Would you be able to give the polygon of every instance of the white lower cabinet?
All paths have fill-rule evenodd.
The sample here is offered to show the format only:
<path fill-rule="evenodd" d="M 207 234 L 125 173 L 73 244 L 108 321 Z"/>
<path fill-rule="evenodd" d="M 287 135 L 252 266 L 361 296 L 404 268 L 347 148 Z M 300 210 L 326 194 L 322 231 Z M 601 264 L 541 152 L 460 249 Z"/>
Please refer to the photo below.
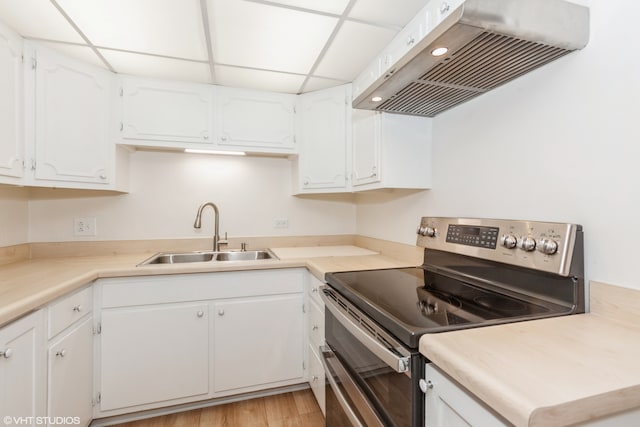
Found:
<path fill-rule="evenodd" d="M 208 305 L 199 303 L 146 306 L 103 310 L 101 324 L 101 407 L 103 411 L 168 401 L 184 397 L 206 396 L 209 391 L 208 379 L 209 343 Z"/>
<path fill-rule="evenodd" d="M 301 294 L 283 295 L 267 297 L 245 298 L 235 300 L 216 302 L 214 306 L 215 319 L 214 324 L 215 346 L 213 358 L 215 392 L 261 388 L 265 385 L 276 386 L 287 380 L 303 381 L 304 371 L 303 362 L 304 340 L 303 298 Z"/>
<path fill-rule="evenodd" d="M 73 417 L 73 423 L 82 427 L 87 425 L 91 422 L 93 413 L 94 333 L 92 310 L 92 287 L 90 286 L 59 299 L 48 305 L 47 310 L 48 335 L 47 358 L 48 363 L 47 388 L 47 413 L 50 422 L 56 423 L 56 419 Z"/>
<path fill-rule="evenodd" d="M 104 279 L 96 281 L 96 305 L 99 309 L 96 369 L 96 392 L 101 396 L 99 405 L 94 409 L 94 417 L 98 418 L 186 403 L 270 388 L 303 383 L 306 372 L 304 368 L 305 337 L 303 303 L 303 287 L 307 272 L 303 269 L 277 269 Z"/>
<path fill-rule="evenodd" d="M 4 424 L 37 425 L 34 417 L 43 417 L 45 413 L 46 367 L 45 354 L 44 317 L 41 309 L 12 323 L 0 329 L 0 417 L 11 417 L 11 421 Z M 14 422 L 14 419 L 22 418 Z"/>
<path fill-rule="evenodd" d="M 319 405 L 324 415 L 325 413 L 325 375 L 320 352 L 319 347 L 325 344 L 324 304 L 320 296 L 320 287 L 325 284 L 309 273 L 308 298 L 309 302 L 308 307 L 308 333 L 307 331 L 309 346 L 308 356 L 309 362 L 309 372 L 308 377 L 310 386 Z"/>
<path fill-rule="evenodd" d="M 48 397 L 47 412 L 49 420 L 73 417 L 75 425 L 86 426 L 92 421 L 93 371 L 93 317 L 89 316 L 68 332 L 50 343 L 48 351 Z"/>
<path fill-rule="evenodd" d="M 483 403 L 432 364 L 426 364 L 425 377 L 427 387 L 425 408 L 426 416 L 425 427 L 438 427 L 442 426 L 459 427 L 475 426 L 490 427 L 505 426 L 510 425 Z"/>

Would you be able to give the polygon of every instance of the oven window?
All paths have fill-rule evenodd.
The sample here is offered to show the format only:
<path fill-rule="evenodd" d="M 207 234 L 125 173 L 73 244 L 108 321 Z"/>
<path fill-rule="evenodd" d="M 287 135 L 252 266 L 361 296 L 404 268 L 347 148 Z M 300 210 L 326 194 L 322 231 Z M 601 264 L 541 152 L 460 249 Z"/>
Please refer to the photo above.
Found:
<path fill-rule="evenodd" d="M 369 398 L 384 420 L 386 425 L 397 426 L 412 426 L 412 421 L 412 391 L 411 377 L 404 373 L 398 373 L 389 367 L 356 339 L 340 324 L 330 312 L 325 311 L 325 332 L 327 342 L 342 363 Z"/>

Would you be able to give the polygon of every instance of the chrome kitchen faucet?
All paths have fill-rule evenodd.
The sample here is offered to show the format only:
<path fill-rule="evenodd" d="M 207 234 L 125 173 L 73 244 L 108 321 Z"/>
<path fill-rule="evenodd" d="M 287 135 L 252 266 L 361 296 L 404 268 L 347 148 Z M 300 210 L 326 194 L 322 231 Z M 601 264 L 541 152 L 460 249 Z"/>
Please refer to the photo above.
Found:
<path fill-rule="evenodd" d="M 212 207 L 214 211 L 214 224 L 213 247 L 213 251 L 218 253 L 220 244 L 225 244 L 229 242 L 226 239 L 221 241 L 219 234 L 219 211 L 216 205 L 212 202 L 208 202 L 201 205 L 198 209 L 194 224 L 194 228 L 199 229 L 201 228 L 201 218 L 203 210 L 208 206 Z"/>

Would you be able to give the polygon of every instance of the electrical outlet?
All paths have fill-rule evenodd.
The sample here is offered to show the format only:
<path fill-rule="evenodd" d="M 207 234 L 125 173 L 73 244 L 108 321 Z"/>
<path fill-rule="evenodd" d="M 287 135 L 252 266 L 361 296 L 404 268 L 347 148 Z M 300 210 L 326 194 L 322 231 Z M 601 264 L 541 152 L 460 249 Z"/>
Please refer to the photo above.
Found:
<path fill-rule="evenodd" d="M 74 219 L 74 236 L 97 236 L 96 229 L 96 217 L 78 217 Z"/>
<path fill-rule="evenodd" d="M 287 228 L 289 227 L 289 223 L 288 218 L 275 218 L 274 221 L 274 228 Z"/>

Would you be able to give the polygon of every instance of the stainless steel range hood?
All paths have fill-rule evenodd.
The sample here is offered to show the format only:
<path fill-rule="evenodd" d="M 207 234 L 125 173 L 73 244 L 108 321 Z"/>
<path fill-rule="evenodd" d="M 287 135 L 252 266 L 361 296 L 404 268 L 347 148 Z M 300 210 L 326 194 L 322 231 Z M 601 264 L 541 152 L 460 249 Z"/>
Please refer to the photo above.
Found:
<path fill-rule="evenodd" d="M 370 85 L 363 89 L 356 91 L 353 108 L 366 109 L 432 117 L 446 110 L 503 84 L 587 44 L 589 36 L 589 8 L 562 0 L 431 0 L 421 13 L 423 29 L 418 42 L 409 37 L 412 46 L 407 52 L 383 70 L 383 54 L 376 59 L 380 65 L 378 75 L 371 76 L 371 65 L 368 69 Z M 438 48 L 448 48 L 444 55 L 434 56 L 433 51 Z M 398 37 L 407 37 L 402 31 Z"/>

